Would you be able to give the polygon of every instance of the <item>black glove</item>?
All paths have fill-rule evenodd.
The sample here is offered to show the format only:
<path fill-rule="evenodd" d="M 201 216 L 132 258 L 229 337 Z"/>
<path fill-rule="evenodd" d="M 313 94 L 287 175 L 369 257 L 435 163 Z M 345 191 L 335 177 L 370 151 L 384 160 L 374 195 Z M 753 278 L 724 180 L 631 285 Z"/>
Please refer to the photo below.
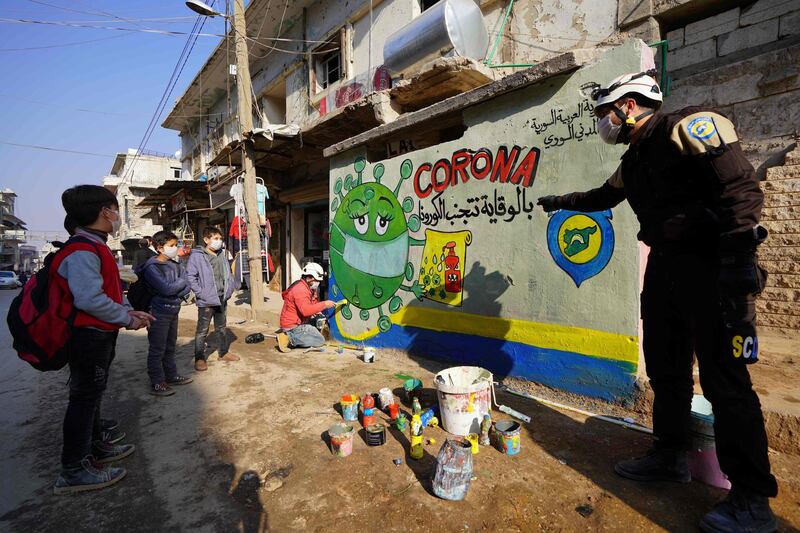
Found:
<path fill-rule="evenodd" d="M 552 195 L 542 197 L 538 198 L 537 205 L 541 205 L 545 212 L 551 212 L 562 208 L 561 200 L 562 196 Z"/>

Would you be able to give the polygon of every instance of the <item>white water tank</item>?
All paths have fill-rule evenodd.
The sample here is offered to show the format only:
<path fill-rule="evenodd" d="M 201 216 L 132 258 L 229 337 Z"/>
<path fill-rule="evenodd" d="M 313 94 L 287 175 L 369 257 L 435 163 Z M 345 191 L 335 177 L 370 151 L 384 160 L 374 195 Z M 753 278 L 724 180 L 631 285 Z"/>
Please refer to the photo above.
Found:
<path fill-rule="evenodd" d="M 480 9 L 473 0 L 441 0 L 408 24 L 390 36 L 384 46 L 384 63 L 393 77 L 406 73 L 425 63 L 452 52 L 456 55 L 481 61 L 485 57 L 489 43 L 489 35 Z"/>

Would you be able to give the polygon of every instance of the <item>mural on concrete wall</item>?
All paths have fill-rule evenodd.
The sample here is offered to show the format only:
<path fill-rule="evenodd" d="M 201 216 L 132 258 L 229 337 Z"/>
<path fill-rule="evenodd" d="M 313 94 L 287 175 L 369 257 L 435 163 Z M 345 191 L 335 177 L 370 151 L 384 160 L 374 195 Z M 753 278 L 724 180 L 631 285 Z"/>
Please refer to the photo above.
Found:
<path fill-rule="evenodd" d="M 613 400 L 632 394 L 639 357 L 638 332 L 639 255 L 635 217 L 626 206 L 601 212 L 585 213 L 564 210 L 546 214 L 535 205 L 539 196 L 596 188 L 614 172 L 624 148 L 602 144 L 585 88 L 645 65 L 641 51 L 649 51 L 644 44 L 624 46 L 578 72 L 503 96 L 464 111 L 465 132 L 461 138 L 370 163 L 362 147 L 337 155 L 331 161 L 330 296 L 346 303 L 330 322 L 332 335 L 343 341 L 398 348 L 488 368 L 499 375 L 521 376 L 552 386 Z"/>
<path fill-rule="evenodd" d="M 390 313 L 396 312 L 402 304 L 402 299 L 397 294 L 398 290 L 409 291 L 421 300 L 424 289 L 416 279 L 411 285 L 404 284 L 414 279 L 414 265 L 408 261 L 409 246 L 421 246 L 425 242 L 409 236 L 409 231 L 416 232 L 421 227 L 417 215 L 406 216 L 414 207 L 412 197 L 406 197 L 401 205 L 397 197 L 403 182 L 411 176 L 412 166 L 410 159 L 402 162 L 394 191 L 381 183 L 385 170 L 384 165 L 378 164 L 373 167 L 374 182 L 364 183 L 362 177 L 367 162 L 361 157 L 354 162 L 355 178 L 350 174 L 335 181 L 334 190 L 336 197 L 332 200 L 331 209 L 335 214 L 332 221 L 329 242 L 331 267 L 336 276 L 336 284 L 332 288 L 335 297 L 339 291 L 348 302 L 340 311 L 342 316 L 349 321 L 352 317 L 351 305 L 360 309 L 359 315 L 362 320 L 370 320 L 371 310 L 377 310 L 377 325 L 383 333 L 391 327 L 391 320 L 382 308 L 386 302 Z"/>
<path fill-rule="evenodd" d="M 592 213 L 582 213 L 565 210 L 561 210 L 550 214 L 547 230 L 548 249 L 556 264 L 569 275 L 578 287 L 586 280 L 600 273 L 608 264 L 613 253 L 615 241 L 614 230 L 611 223 L 612 215 L 610 210 Z"/>

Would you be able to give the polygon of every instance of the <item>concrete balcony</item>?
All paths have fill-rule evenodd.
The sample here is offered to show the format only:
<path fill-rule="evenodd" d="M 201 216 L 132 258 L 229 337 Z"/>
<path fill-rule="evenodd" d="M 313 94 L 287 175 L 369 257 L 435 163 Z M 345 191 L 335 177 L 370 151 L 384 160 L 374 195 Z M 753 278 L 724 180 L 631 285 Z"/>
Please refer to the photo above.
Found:
<path fill-rule="evenodd" d="M 8 242 L 8 241 L 17 242 L 26 242 L 26 232 L 23 230 L 0 230 L 0 240 Z"/>

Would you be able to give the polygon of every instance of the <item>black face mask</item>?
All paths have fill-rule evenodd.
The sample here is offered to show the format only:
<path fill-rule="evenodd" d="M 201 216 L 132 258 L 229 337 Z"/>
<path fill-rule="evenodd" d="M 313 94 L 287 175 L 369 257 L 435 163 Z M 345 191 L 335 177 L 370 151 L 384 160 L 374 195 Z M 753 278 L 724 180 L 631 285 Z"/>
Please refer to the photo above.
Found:
<path fill-rule="evenodd" d="M 624 144 L 629 144 L 631 135 L 637 122 L 643 118 L 653 114 L 655 110 L 648 110 L 635 117 L 631 117 L 622 112 L 623 111 L 613 105 L 612 110 L 621 122 L 621 128 L 617 142 Z"/>

